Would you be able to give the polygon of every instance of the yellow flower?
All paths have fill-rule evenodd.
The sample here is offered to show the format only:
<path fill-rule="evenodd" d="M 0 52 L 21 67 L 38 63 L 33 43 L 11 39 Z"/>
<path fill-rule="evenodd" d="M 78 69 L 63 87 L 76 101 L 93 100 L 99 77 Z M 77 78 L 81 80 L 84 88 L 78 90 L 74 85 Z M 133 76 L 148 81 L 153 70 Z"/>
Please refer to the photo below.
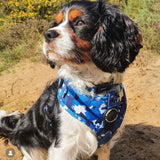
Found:
<path fill-rule="evenodd" d="M 15 6 L 18 7 L 19 6 L 19 2 L 15 2 Z"/>
<path fill-rule="evenodd" d="M 28 16 L 28 18 L 35 18 L 35 14 L 33 13 L 29 13 Z"/>
<path fill-rule="evenodd" d="M 11 22 L 8 24 L 11 26 L 14 24 Z"/>
<path fill-rule="evenodd" d="M 3 22 L 4 22 L 4 19 L 0 18 L 0 21 Z"/>
<path fill-rule="evenodd" d="M 45 1 L 45 6 L 47 6 L 49 2 L 48 0 Z"/>
<path fill-rule="evenodd" d="M 32 4 L 29 4 L 28 6 L 28 10 L 33 10 L 33 8 Z"/>
<path fill-rule="evenodd" d="M 8 3 L 9 5 L 13 5 L 15 3 L 13 1 L 9 1 Z"/>

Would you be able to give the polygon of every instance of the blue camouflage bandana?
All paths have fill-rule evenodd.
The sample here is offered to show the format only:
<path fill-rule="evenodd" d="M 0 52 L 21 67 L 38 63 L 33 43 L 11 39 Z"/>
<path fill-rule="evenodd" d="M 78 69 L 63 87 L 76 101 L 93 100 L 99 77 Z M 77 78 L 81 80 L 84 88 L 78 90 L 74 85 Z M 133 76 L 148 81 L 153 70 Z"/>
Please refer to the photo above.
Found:
<path fill-rule="evenodd" d="M 114 135 L 117 131 L 118 128 L 120 127 L 125 115 L 127 105 L 125 92 L 122 83 L 118 84 L 110 84 L 109 90 L 104 91 L 100 94 L 97 95 L 95 92 L 96 91 L 96 87 L 91 88 L 90 93 L 92 94 L 86 94 L 82 93 L 76 88 L 71 85 L 70 81 L 64 81 L 60 79 L 59 79 L 58 100 L 62 107 L 71 115 L 78 120 L 82 122 L 94 131 L 98 141 L 98 147 L 100 147 L 108 142 Z"/>

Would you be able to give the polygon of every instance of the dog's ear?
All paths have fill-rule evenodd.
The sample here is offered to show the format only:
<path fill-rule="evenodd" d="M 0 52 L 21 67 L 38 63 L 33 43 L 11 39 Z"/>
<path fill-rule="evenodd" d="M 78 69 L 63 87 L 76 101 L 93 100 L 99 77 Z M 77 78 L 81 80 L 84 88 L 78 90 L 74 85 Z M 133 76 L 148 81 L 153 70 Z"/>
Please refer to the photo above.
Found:
<path fill-rule="evenodd" d="M 100 0 L 98 3 L 98 11 L 100 16 L 99 21 L 99 28 L 92 41 L 91 57 L 96 66 L 105 72 L 123 72 L 129 65 L 129 64 L 133 62 L 140 49 L 141 47 L 142 49 L 141 40 L 142 40 L 137 24 L 135 23 L 128 17 L 122 13 L 114 6 L 106 7 L 104 3 Z"/>

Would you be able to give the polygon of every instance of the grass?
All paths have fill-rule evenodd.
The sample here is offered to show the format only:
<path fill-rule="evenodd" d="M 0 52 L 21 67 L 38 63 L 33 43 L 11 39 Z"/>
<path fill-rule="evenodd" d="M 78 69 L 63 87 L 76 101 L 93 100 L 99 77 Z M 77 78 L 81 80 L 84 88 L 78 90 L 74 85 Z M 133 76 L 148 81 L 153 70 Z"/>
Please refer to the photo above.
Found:
<path fill-rule="evenodd" d="M 0 53 L 0 72 L 2 72 L 6 70 L 12 66 L 16 64 L 22 60 L 23 59 L 27 58 L 31 58 L 32 63 L 33 62 L 36 62 L 36 58 L 35 58 L 39 53 L 40 55 L 40 47 L 39 43 L 36 42 L 38 41 L 32 41 L 32 43 L 27 43 L 29 44 L 24 43 L 17 46 L 11 49 L 3 49 Z"/>

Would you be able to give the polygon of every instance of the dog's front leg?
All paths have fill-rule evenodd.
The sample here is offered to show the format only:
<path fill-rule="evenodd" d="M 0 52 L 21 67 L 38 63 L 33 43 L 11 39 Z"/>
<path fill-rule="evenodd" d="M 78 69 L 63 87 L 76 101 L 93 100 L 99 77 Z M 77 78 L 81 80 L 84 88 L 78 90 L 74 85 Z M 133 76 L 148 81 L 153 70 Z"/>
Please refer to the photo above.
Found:
<path fill-rule="evenodd" d="M 98 160 L 109 160 L 110 158 L 110 144 L 108 143 L 104 145 L 104 146 L 97 150 Z"/>

